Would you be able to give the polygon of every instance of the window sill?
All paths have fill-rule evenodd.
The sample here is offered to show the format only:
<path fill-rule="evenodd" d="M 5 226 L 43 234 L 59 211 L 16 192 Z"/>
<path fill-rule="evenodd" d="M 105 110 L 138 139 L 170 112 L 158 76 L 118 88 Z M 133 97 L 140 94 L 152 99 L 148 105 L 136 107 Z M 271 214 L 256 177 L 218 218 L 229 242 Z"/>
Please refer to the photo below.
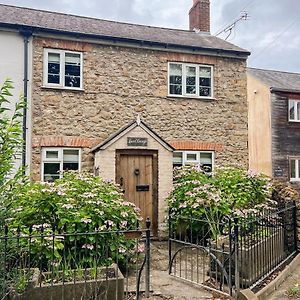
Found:
<path fill-rule="evenodd" d="M 292 178 L 294 179 L 290 179 L 290 182 L 300 182 L 300 178 L 298 179 Z"/>
<path fill-rule="evenodd" d="M 216 99 L 213 97 L 203 97 L 193 96 L 195 97 L 188 95 L 167 95 L 167 98 L 174 99 L 186 99 L 203 100 L 212 101 Z"/>
<path fill-rule="evenodd" d="M 300 120 L 289 120 L 290 123 L 300 123 Z M 299 178 L 299 180 L 300 180 L 300 179 Z"/>
<path fill-rule="evenodd" d="M 83 92 L 86 91 L 82 88 L 73 88 L 67 87 L 51 86 L 47 86 L 43 85 L 43 86 L 40 87 L 44 89 L 45 89 L 66 91 L 75 92 Z"/>

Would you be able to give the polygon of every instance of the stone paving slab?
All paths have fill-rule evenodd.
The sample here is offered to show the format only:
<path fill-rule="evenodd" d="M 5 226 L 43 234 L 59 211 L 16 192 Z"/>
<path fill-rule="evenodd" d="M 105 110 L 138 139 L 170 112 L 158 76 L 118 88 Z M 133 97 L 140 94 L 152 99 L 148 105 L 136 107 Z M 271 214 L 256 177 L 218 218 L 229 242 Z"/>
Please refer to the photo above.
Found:
<path fill-rule="evenodd" d="M 173 277 L 168 274 L 168 246 L 167 242 L 153 242 L 151 245 L 151 286 L 152 294 L 150 299 L 156 300 L 157 299 L 184 300 L 213 300 L 211 299 L 218 300 L 229 299 L 229 298 L 216 295 L 208 291 L 203 288 Z"/>

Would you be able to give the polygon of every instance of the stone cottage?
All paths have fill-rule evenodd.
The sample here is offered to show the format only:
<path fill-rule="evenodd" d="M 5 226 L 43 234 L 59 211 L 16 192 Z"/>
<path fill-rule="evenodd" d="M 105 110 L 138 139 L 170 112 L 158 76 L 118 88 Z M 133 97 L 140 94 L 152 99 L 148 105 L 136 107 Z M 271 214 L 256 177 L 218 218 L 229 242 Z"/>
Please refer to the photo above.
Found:
<path fill-rule="evenodd" d="M 194 0 L 190 13 L 190 30 L 182 30 L 162 28 L 115 22 L 59 13 L 10 6 L 0 5 L 0 27 L 31 32 L 32 70 L 29 78 L 31 94 L 30 112 L 31 122 L 28 132 L 31 136 L 31 151 L 28 163 L 33 180 L 53 180 L 61 175 L 60 171 L 71 169 L 92 171 L 106 179 L 115 181 L 121 185 L 128 200 L 134 202 L 141 208 L 143 217 L 151 216 L 154 235 L 158 234 L 162 227 L 166 208 L 165 199 L 172 187 L 172 166 L 199 163 L 213 169 L 215 165 L 234 164 L 248 165 L 246 62 L 249 52 L 210 34 L 210 13 L 209 0 Z"/>

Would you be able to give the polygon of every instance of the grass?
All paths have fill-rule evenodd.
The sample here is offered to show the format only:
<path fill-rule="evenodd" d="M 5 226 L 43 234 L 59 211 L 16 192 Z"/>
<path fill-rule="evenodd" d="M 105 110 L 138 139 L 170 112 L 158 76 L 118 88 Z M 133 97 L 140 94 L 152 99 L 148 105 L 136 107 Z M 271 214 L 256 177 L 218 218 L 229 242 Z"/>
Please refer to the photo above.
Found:
<path fill-rule="evenodd" d="M 298 282 L 296 283 L 292 286 L 287 289 L 287 295 L 292 298 L 299 299 L 300 297 L 300 282 Z"/>

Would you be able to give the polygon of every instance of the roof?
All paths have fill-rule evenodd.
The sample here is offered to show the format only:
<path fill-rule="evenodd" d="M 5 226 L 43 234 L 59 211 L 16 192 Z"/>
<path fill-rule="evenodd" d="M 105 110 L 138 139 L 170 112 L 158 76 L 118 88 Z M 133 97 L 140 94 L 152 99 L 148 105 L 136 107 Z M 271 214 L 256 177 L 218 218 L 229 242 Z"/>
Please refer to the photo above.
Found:
<path fill-rule="evenodd" d="M 31 27 L 36 32 L 47 32 L 54 33 L 75 34 L 87 37 L 119 39 L 129 42 L 140 41 L 154 45 L 164 45 L 164 47 L 193 48 L 196 50 L 200 49 L 218 52 L 226 52 L 244 56 L 251 54 L 249 52 L 221 39 L 207 33 L 184 30 L 164 28 L 117 22 L 67 14 L 13 6 L 0 4 L 0 26 L 17 28 L 22 27 Z"/>
<path fill-rule="evenodd" d="M 170 151 L 174 151 L 175 150 L 173 146 L 172 146 L 164 140 L 144 122 L 140 120 L 140 118 L 138 115 L 137 119 L 124 126 L 118 130 L 113 134 L 110 136 L 105 140 L 91 149 L 91 152 L 95 152 L 97 151 L 106 149 L 109 146 L 114 143 L 126 134 L 135 128 L 139 126 L 166 149 Z"/>
<path fill-rule="evenodd" d="M 270 87 L 271 91 L 292 92 L 300 93 L 300 73 L 284 72 L 282 71 L 268 70 L 252 68 L 248 68 L 247 73 L 253 76 L 262 82 L 266 85 Z"/>

